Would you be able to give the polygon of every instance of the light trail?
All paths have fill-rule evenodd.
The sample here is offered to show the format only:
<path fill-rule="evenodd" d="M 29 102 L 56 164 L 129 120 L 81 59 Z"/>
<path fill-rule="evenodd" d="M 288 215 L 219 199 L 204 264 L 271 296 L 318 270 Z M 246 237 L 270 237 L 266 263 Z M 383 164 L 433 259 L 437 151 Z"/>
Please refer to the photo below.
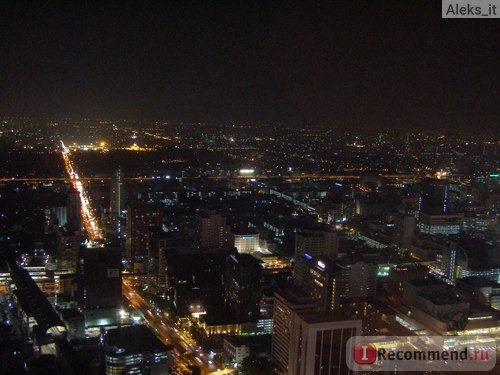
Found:
<path fill-rule="evenodd" d="M 70 178 L 73 188 L 78 191 L 80 195 L 82 219 L 86 231 L 90 239 L 95 241 L 103 239 L 102 231 L 99 227 L 96 219 L 91 207 L 89 199 L 78 174 L 74 170 L 70 157 L 70 151 L 61 140 L 62 152 L 61 150 L 66 170 Z"/>

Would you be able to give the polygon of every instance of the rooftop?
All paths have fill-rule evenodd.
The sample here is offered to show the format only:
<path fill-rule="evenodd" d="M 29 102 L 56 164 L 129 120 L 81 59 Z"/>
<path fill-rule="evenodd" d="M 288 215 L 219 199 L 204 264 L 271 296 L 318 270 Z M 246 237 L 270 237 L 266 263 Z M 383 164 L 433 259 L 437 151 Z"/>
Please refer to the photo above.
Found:
<path fill-rule="evenodd" d="M 305 322 L 310 324 L 332 322 L 351 321 L 354 323 L 358 321 L 361 327 L 361 319 L 350 318 L 345 316 L 344 314 L 340 314 L 336 312 L 328 311 L 325 312 L 321 311 L 309 311 L 303 312 L 298 313 L 299 317 Z"/>
<path fill-rule="evenodd" d="M 126 355 L 149 352 L 162 352 L 171 350 L 171 347 L 164 344 L 145 326 L 141 325 L 132 325 L 134 326 L 123 327 L 107 330 L 108 343 L 109 345 L 125 350 L 124 354 Z"/>

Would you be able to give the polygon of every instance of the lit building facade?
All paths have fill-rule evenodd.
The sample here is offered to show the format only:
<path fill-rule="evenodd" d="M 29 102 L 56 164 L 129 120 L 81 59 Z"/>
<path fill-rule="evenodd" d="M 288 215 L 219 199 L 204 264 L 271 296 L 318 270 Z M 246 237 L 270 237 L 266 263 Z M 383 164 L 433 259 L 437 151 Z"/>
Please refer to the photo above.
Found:
<path fill-rule="evenodd" d="M 349 320 L 344 317 L 338 316 L 333 313 L 315 312 L 302 312 L 293 314 L 297 316 L 293 321 L 290 342 L 291 353 L 288 364 L 288 374 L 293 375 L 308 375 L 312 374 L 339 375 L 347 375 L 355 373 L 347 367 L 348 356 L 352 354 L 347 352 L 347 341 L 354 336 L 361 335 L 362 329 L 362 321 L 358 319 Z"/>
<path fill-rule="evenodd" d="M 294 282 L 299 286 L 303 284 L 307 261 L 309 257 L 319 256 L 322 255 L 334 259 L 337 257 L 339 240 L 335 232 L 319 229 L 317 230 L 303 230 L 295 235 L 294 273 Z"/>
<path fill-rule="evenodd" d="M 317 310 L 317 305 L 315 301 L 300 288 L 295 287 L 275 293 L 274 307 L 273 312 L 273 326 L 272 347 L 271 356 L 284 370 L 288 370 L 289 366 L 289 361 L 293 353 L 291 353 L 292 349 L 290 343 L 294 321 L 297 317 L 295 313 L 300 312 Z"/>
<path fill-rule="evenodd" d="M 419 218 L 418 228 L 421 233 L 431 235 L 441 234 L 446 235 L 455 235 L 459 234 L 462 228 L 463 223 L 464 219 L 464 214 L 429 214 L 421 212 Z"/>
<path fill-rule="evenodd" d="M 226 220 L 225 216 L 216 213 L 212 211 L 200 216 L 199 220 L 200 230 L 200 244 L 201 248 L 206 249 L 213 249 L 224 248 L 226 241 Z"/>

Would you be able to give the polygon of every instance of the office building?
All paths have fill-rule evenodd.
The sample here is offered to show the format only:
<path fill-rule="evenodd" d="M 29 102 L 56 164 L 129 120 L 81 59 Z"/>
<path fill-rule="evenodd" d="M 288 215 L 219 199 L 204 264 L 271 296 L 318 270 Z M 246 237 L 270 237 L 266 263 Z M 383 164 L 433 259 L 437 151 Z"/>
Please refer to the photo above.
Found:
<path fill-rule="evenodd" d="M 413 242 L 415 238 L 416 220 L 415 216 L 405 215 L 399 216 L 394 216 L 394 242 L 404 249 L 409 249 Z"/>
<path fill-rule="evenodd" d="M 67 224 L 71 227 L 77 230 L 81 230 L 82 223 L 81 204 L 80 193 L 76 189 L 72 189 L 68 192 L 67 203 Z"/>
<path fill-rule="evenodd" d="M 449 202 L 450 194 L 448 180 L 443 178 L 425 178 L 422 182 L 422 188 L 420 196 L 419 208 L 420 212 L 432 213 L 436 214 L 441 213 L 446 213 L 450 212 Z"/>
<path fill-rule="evenodd" d="M 218 214 L 213 211 L 208 212 L 203 214 L 199 216 L 200 234 L 200 245 L 202 249 L 219 249 L 225 247 L 226 243 L 226 219 L 224 215 Z"/>
<path fill-rule="evenodd" d="M 147 255 L 148 239 L 148 231 L 151 226 L 160 226 L 162 217 L 160 207 L 153 205 L 151 205 L 141 202 L 129 205 L 127 209 L 127 222 L 126 245 L 126 254 L 127 258 L 133 261 L 142 259 Z"/>
<path fill-rule="evenodd" d="M 75 272 L 76 267 L 82 239 L 81 232 L 78 230 L 69 230 L 66 226 L 57 231 L 56 254 L 56 262 L 58 270 L 66 270 L 71 272 Z"/>
<path fill-rule="evenodd" d="M 292 330 L 294 326 L 293 321 L 296 317 L 295 313 L 306 311 L 313 311 L 317 310 L 317 304 L 312 298 L 301 289 L 297 287 L 291 287 L 291 288 L 275 293 L 273 316 L 273 326 L 272 347 L 271 356 L 283 369 L 288 370 L 289 360 L 293 354 L 290 344 Z"/>
<path fill-rule="evenodd" d="M 259 304 L 261 296 L 260 283 L 262 270 L 257 259 L 248 254 L 232 253 L 227 256 L 226 261 L 225 298 L 226 308 L 233 313 L 239 322 L 257 321 L 259 315 Z"/>
<path fill-rule="evenodd" d="M 376 263 L 338 261 L 334 261 L 327 257 L 320 256 L 308 260 L 306 264 L 306 271 L 303 284 L 304 290 L 317 302 L 319 309 L 324 311 L 337 309 L 342 302 L 361 299 L 374 298 L 376 295 L 377 273 L 378 267 Z"/>
<path fill-rule="evenodd" d="M 78 300 L 80 308 L 89 310 L 106 308 L 115 309 L 121 307 L 122 297 L 122 287 L 121 272 L 122 268 L 121 257 L 121 249 L 117 248 L 97 247 L 93 248 L 82 246 L 80 250 L 77 273 L 78 291 Z"/>
<path fill-rule="evenodd" d="M 330 230 L 318 229 L 306 229 L 296 233 L 295 238 L 294 269 L 294 282 L 299 286 L 303 284 L 307 261 L 309 257 L 319 256 L 323 255 L 333 259 L 337 258 L 339 243 L 339 239 L 335 232 L 329 231 Z"/>
<path fill-rule="evenodd" d="M 291 336 L 289 345 L 291 354 L 288 363 L 288 375 L 309 375 L 314 374 L 337 375 L 349 375 L 354 373 L 347 365 L 347 361 L 352 353 L 347 352 L 347 341 L 354 336 L 361 335 L 362 323 L 361 319 L 349 319 L 344 316 L 329 312 L 295 312 L 291 332 Z"/>

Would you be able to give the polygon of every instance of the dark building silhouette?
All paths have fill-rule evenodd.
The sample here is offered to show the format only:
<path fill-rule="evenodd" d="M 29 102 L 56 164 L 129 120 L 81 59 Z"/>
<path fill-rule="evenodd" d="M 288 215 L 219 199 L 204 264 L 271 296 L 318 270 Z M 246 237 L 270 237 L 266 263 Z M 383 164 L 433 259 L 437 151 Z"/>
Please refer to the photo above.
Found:
<path fill-rule="evenodd" d="M 226 259 L 225 303 L 227 309 L 234 313 L 237 320 L 242 322 L 255 321 L 259 316 L 259 303 L 261 295 L 260 284 L 262 270 L 257 259 L 248 254 L 242 254 L 234 252 L 228 255 Z"/>
<path fill-rule="evenodd" d="M 120 306 L 122 301 L 122 288 L 121 271 L 122 267 L 121 258 L 121 249 L 102 247 L 88 248 L 81 246 L 77 269 L 78 291 L 78 300 L 80 307 L 87 309 L 110 308 L 115 308 Z"/>
<path fill-rule="evenodd" d="M 126 254 L 127 258 L 131 260 L 141 259 L 147 255 L 148 239 L 148 231 L 150 226 L 159 226 L 161 223 L 161 211 L 159 206 L 151 205 L 141 202 L 128 205 L 127 212 L 127 221 Z"/>
<path fill-rule="evenodd" d="M 67 203 L 67 221 L 68 225 L 76 230 L 80 230 L 82 224 L 81 203 L 80 194 L 76 189 L 72 189 L 68 192 Z"/>

